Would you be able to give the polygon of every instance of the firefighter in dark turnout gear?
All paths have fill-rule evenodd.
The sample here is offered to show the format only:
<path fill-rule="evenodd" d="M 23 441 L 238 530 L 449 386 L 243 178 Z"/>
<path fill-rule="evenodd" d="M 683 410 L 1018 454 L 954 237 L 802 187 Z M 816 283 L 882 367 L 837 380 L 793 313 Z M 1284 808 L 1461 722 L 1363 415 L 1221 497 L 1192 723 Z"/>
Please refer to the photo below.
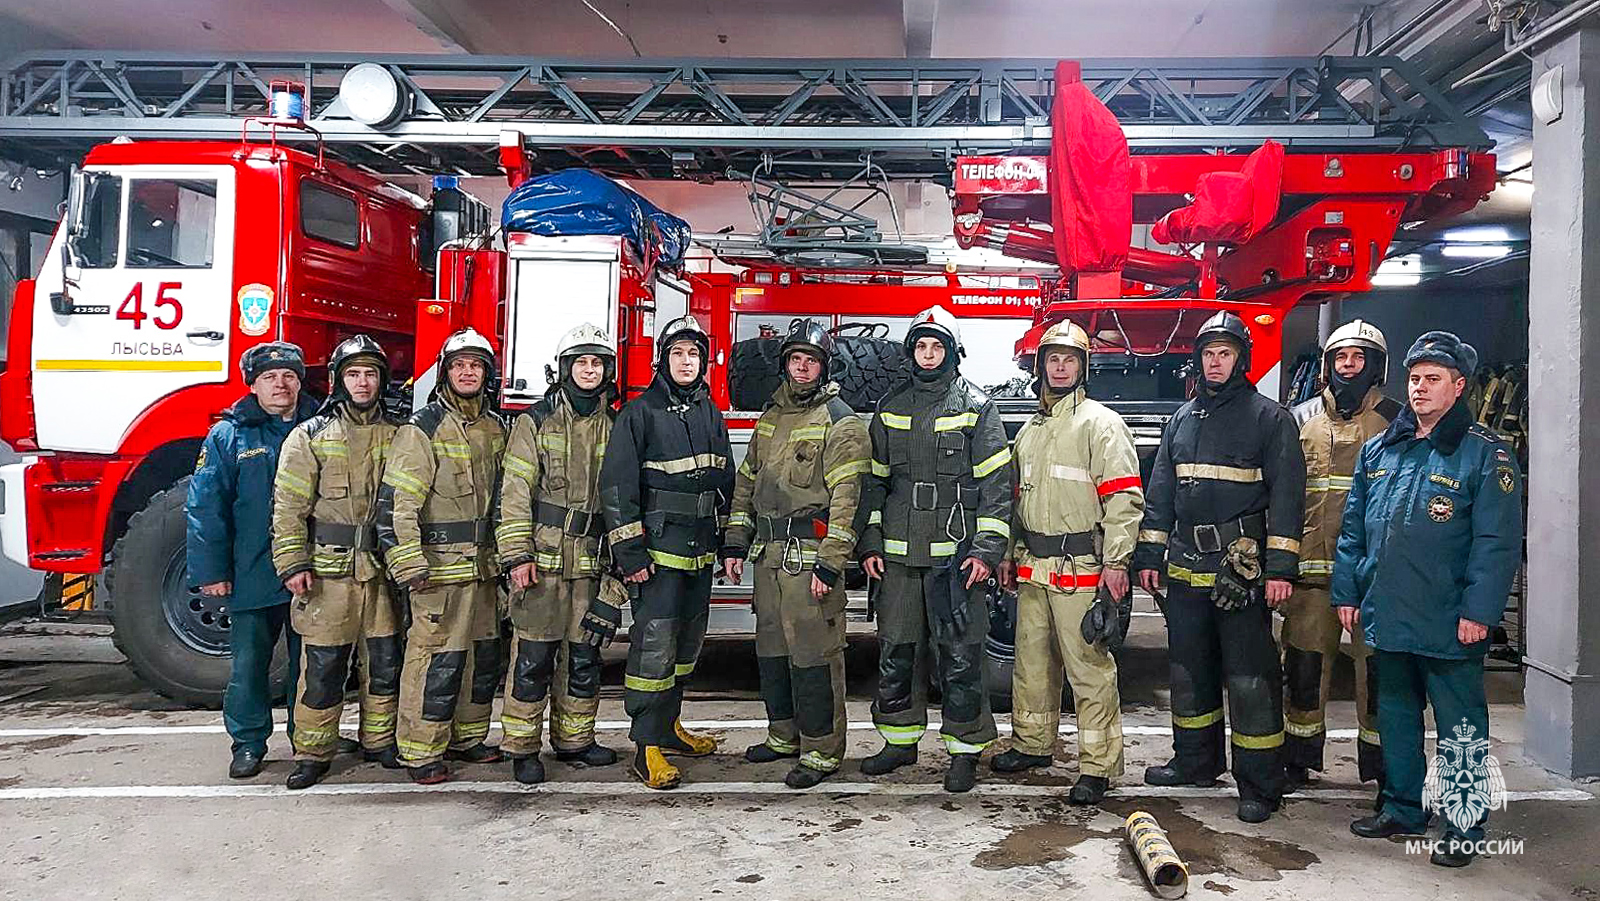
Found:
<path fill-rule="evenodd" d="M 1321 395 L 1294 408 L 1307 468 L 1305 523 L 1299 562 L 1299 577 L 1292 599 L 1282 607 L 1284 656 L 1286 759 L 1289 787 L 1297 787 L 1308 780 L 1310 771 L 1323 771 L 1328 690 L 1343 631 L 1328 595 L 1335 547 L 1354 468 L 1364 442 L 1383 431 L 1403 407 L 1382 393 L 1387 367 L 1386 342 L 1381 330 L 1359 319 L 1334 330 L 1322 353 L 1321 372 L 1324 388 Z M 1357 761 L 1360 780 L 1382 782 L 1382 754 L 1376 722 L 1377 700 L 1376 661 L 1360 632 L 1352 636 L 1347 652 L 1355 664 L 1358 725 Z"/>
<path fill-rule="evenodd" d="M 409 588 L 411 621 L 405 644 L 397 733 L 398 755 L 416 783 L 433 784 L 448 778 L 444 757 L 471 763 L 498 762 L 501 752 L 485 743 L 500 667 L 497 566 L 492 532 L 493 500 L 505 443 L 505 426 L 490 406 L 488 387 L 494 372 L 493 348 L 483 336 L 469 328 L 452 335 L 443 344 L 430 401 L 395 433 L 379 494 L 378 538 L 392 579 Z"/>
<path fill-rule="evenodd" d="M 615 752 L 596 743 L 594 735 L 601 674 L 600 642 L 590 642 L 584 624 L 592 603 L 600 596 L 602 517 L 599 507 L 599 472 L 615 415 L 616 352 L 610 336 L 597 326 L 584 324 L 565 334 L 557 346 L 558 381 L 546 396 L 515 420 L 504 457 L 496 534 L 501 566 L 509 575 L 512 591 L 510 612 L 515 635 L 504 695 L 502 752 L 512 758 L 515 778 L 526 785 L 544 781 L 544 768 L 538 757 L 546 705 L 550 706 L 551 740 L 558 760 L 585 766 L 609 765 L 618 759 Z"/>
<path fill-rule="evenodd" d="M 1292 415 L 1277 403 L 1257 392 L 1246 376 L 1250 362 L 1250 334 L 1239 316 L 1225 310 L 1204 323 L 1194 341 L 1194 361 L 1201 374 L 1196 397 L 1179 409 L 1166 426 L 1147 489 L 1147 505 L 1132 565 L 1146 591 L 1159 591 L 1162 561 L 1170 588 L 1166 601 L 1175 756 L 1170 763 L 1146 769 L 1148 785 L 1209 785 L 1227 768 L 1222 694 L 1226 685 L 1233 750 L 1233 771 L 1240 797 L 1237 816 L 1245 822 L 1263 822 L 1278 807 L 1285 789 L 1283 703 L 1280 657 L 1272 632 L 1271 610 L 1288 599 L 1296 575 L 1303 524 L 1305 465 Z"/>
<path fill-rule="evenodd" d="M 881 401 L 869 428 L 873 455 L 864 494 L 868 519 L 858 551 L 869 576 L 883 580 L 877 610 L 881 677 L 871 712 L 886 747 L 863 762 L 862 772 L 878 776 L 917 760 L 917 745 L 927 725 L 926 680 L 922 664 L 930 637 L 937 645 L 943 700 L 941 734 L 952 759 L 944 783 L 947 791 L 966 792 L 975 784 L 978 755 L 998 735 L 982 680 L 983 641 L 987 628 L 987 584 L 1006 551 L 1014 486 L 1012 453 L 995 403 L 959 375 L 957 357 L 963 353 L 955 318 L 939 306 L 915 316 L 904 342 L 905 353 L 913 360 L 912 376 Z"/>
<path fill-rule="evenodd" d="M 784 379 L 758 421 L 737 478 L 723 556 L 726 577 L 740 583 L 746 554 L 756 563 L 753 605 L 757 621 L 757 662 L 769 723 L 767 739 L 746 750 L 745 759 L 756 763 L 799 757 L 785 781 L 792 788 L 810 788 L 840 767 L 846 743 L 844 648 L 846 639 L 844 568 L 856 541 L 854 525 L 859 503 L 861 477 L 870 470 L 870 449 L 866 426 L 839 396 L 839 385 L 828 378 L 835 343 L 823 324 L 806 318 L 795 323 L 779 350 Z"/>
<path fill-rule="evenodd" d="M 325 777 L 337 749 L 346 682 L 353 663 L 359 671 L 360 740 L 364 757 L 397 769 L 395 738 L 401 659 L 400 615 L 378 557 L 375 521 L 384 463 L 397 425 L 385 413 L 380 399 L 389 377 L 388 358 L 380 346 L 365 334 L 341 341 L 328 360 L 330 396 L 317 415 L 293 429 L 281 450 L 273 497 L 273 564 L 292 595 L 289 621 L 301 638 L 301 684 L 295 703 L 293 742 L 297 764 L 286 785 L 293 790 L 309 787 Z"/>
<path fill-rule="evenodd" d="M 645 392 L 624 406 L 613 428 L 601 470 L 600 494 L 614 565 L 629 586 L 633 616 L 624 685 L 625 708 L 632 721 L 630 736 L 637 747 L 631 770 L 648 788 L 674 788 L 682 775 L 663 755 L 705 756 L 716 751 L 715 739 L 687 731 L 680 722 L 684 679 L 692 673 L 705 637 L 713 570 L 735 478 L 728 435 L 721 413 L 711 401 L 705 378 L 710 338 L 691 315 L 667 323 L 658 336 L 657 374 Z M 609 617 L 612 611 L 596 608 L 597 617 Z"/>

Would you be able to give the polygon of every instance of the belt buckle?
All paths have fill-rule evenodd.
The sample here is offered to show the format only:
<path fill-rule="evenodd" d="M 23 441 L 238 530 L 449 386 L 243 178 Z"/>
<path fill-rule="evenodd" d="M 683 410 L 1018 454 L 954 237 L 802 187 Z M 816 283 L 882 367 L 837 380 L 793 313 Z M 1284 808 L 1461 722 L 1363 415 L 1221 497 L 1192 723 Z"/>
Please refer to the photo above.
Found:
<path fill-rule="evenodd" d="M 938 492 L 936 483 L 916 481 L 912 486 L 912 507 L 916 510 L 935 510 L 937 506 Z M 922 494 L 925 489 L 930 495 L 930 499 L 926 504 L 922 504 Z"/>
<path fill-rule="evenodd" d="M 1215 524 L 1201 524 L 1193 527 L 1193 534 L 1196 550 L 1202 554 L 1219 553 L 1222 549 L 1220 532 Z"/>
<path fill-rule="evenodd" d="M 569 535 L 577 534 L 574 529 L 574 516 L 579 511 L 569 508 L 565 511 L 562 529 L 563 533 Z"/>

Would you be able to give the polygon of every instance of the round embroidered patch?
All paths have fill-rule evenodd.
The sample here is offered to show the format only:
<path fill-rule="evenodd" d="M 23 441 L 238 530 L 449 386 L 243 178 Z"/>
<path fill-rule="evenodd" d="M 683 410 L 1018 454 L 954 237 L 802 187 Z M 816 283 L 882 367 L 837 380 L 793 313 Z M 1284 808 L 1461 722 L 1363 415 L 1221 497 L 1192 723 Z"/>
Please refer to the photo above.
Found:
<path fill-rule="evenodd" d="M 1441 495 L 1436 495 L 1428 501 L 1428 514 L 1433 521 L 1440 523 L 1448 522 L 1453 517 L 1454 509 L 1454 503 L 1451 498 Z"/>

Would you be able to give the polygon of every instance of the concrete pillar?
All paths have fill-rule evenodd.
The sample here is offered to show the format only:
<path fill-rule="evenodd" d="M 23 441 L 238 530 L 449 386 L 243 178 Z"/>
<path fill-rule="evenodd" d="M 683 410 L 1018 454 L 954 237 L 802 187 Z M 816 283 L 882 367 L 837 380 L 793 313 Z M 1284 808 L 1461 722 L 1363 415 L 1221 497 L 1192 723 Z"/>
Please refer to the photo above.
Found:
<path fill-rule="evenodd" d="M 1554 122 L 1535 121 L 1530 298 L 1530 449 L 1526 679 L 1526 750 L 1538 763 L 1573 778 L 1600 775 L 1600 606 L 1600 31 L 1591 26 L 1572 32 L 1540 49 L 1532 64 L 1535 79 L 1556 65 L 1562 68 L 1562 113 Z"/>

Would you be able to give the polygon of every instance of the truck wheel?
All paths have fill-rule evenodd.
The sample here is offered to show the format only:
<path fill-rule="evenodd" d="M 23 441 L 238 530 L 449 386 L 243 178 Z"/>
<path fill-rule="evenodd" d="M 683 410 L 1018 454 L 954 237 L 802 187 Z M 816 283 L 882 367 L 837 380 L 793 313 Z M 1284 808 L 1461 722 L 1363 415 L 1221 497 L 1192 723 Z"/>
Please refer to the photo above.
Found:
<path fill-rule="evenodd" d="M 752 338 L 734 344 L 728 369 L 730 399 L 734 408 L 739 410 L 756 411 L 764 409 L 781 382 L 781 365 L 777 355 L 783 339 L 775 338 Z"/>
<path fill-rule="evenodd" d="M 839 335 L 836 340 L 837 352 L 844 370 L 839 377 L 842 399 L 858 412 L 869 412 L 875 410 L 878 402 L 900 382 L 910 375 L 909 361 L 905 357 L 900 343 L 882 338 L 851 335 Z"/>
<path fill-rule="evenodd" d="M 144 509 L 132 515 L 126 533 L 116 541 L 106 576 L 108 609 L 114 625 L 114 643 L 138 677 L 160 694 L 185 704 L 211 709 L 220 708 L 230 672 L 228 630 L 230 622 L 224 599 L 205 598 L 187 586 L 185 505 L 189 480 L 186 476 L 172 487 L 155 495 Z M 271 670 L 275 696 L 281 695 L 288 664 L 281 642 Z"/>

